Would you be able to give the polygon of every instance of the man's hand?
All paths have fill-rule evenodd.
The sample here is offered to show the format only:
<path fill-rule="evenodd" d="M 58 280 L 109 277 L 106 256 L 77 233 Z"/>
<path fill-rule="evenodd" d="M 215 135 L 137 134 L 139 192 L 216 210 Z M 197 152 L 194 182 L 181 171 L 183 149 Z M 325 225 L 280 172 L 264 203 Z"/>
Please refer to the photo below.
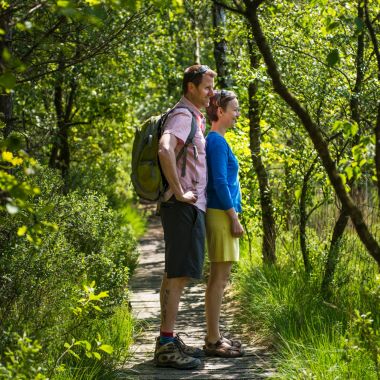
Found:
<path fill-rule="evenodd" d="M 182 194 L 175 195 L 176 199 L 179 201 L 193 204 L 197 202 L 198 196 L 195 192 L 191 191 L 189 191 Z"/>

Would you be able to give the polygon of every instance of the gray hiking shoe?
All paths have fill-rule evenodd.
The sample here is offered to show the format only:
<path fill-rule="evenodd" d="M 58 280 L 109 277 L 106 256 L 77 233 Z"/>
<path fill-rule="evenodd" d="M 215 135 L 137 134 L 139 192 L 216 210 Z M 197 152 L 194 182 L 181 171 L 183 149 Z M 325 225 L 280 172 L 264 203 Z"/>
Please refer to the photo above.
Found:
<path fill-rule="evenodd" d="M 174 341 L 161 345 L 159 342 L 159 338 L 156 341 L 156 346 L 154 356 L 154 361 L 156 366 L 161 367 L 170 367 L 180 369 L 193 369 L 198 367 L 202 362 L 197 358 L 192 357 L 184 353 L 180 344 L 176 338 Z"/>
<path fill-rule="evenodd" d="M 204 357 L 205 355 L 204 351 L 201 349 L 196 347 L 192 347 L 185 344 L 183 340 L 181 339 L 180 334 L 185 334 L 183 335 L 189 336 L 185 333 L 177 333 L 174 339 L 178 341 L 182 349 L 182 350 L 185 354 L 190 356 L 196 358 Z"/>

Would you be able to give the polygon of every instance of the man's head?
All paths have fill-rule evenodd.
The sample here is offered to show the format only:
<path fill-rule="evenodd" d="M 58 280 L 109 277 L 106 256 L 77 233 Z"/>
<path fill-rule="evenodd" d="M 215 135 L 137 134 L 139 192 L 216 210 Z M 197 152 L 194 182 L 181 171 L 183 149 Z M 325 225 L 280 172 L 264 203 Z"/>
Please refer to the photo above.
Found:
<path fill-rule="evenodd" d="M 184 73 L 182 89 L 183 88 L 183 95 L 194 104 L 198 109 L 209 106 L 209 100 L 213 95 L 214 79 L 217 74 L 207 66 L 203 65 L 193 65 L 186 69 Z"/>

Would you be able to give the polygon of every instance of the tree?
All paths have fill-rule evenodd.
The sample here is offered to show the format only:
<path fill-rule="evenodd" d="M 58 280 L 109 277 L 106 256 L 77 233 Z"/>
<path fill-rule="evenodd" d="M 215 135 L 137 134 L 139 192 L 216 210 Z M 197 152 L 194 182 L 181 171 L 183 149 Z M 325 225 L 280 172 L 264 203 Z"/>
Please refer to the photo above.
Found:
<path fill-rule="evenodd" d="M 366 247 L 370 255 L 380 264 L 380 247 L 364 220 L 363 215 L 358 207 L 349 195 L 341 176 L 340 176 L 326 141 L 316 123 L 311 116 L 307 109 L 303 107 L 301 103 L 289 90 L 282 79 L 270 47 L 263 33 L 258 13 L 259 7 L 266 1 L 260 0 L 252 1 L 244 0 L 245 8 L 241 3 L 235 8 L 219 2 L 219 4 L 246 17 L 250 25 L 254 37 L 261 54 L 264 60 L 270 77 L 271 77 L 274 89 L 300 119 L 310 138 L 319 156 L 332 184 L 336 193 L 344 208 L 346 208 L 361 240 Z"/>

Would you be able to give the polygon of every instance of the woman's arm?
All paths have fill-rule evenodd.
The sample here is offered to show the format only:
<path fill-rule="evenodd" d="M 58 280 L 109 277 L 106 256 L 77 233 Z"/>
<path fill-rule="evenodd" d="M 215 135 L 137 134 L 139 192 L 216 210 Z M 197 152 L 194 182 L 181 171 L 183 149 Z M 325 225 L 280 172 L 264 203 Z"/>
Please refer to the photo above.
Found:
<path fill-rule="evenodd" d="M 207 156 L 207 159 L 209 163 L 209 167 L 218 199 L 222 206 L 222 209 L 226 212 L 230 219 L 231 223 L 231 234 L 235 237 L 239 237 L 245 232 L 239 221 L 238 216 L 233 206 L 232 198 L 228 186 L 228 175 L 227 171 L 228 159 L 228 146 L 226 142 L 222 140 L 215 140 L 209 148 Z"/>

